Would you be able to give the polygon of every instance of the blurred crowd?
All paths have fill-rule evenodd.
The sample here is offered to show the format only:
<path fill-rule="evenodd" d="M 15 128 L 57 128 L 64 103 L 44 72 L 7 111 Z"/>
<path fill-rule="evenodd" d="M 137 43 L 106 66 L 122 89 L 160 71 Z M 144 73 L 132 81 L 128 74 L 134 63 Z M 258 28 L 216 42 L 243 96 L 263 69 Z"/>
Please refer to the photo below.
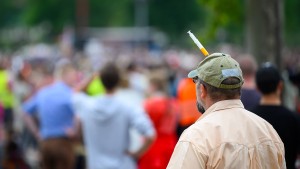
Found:
<path fill-rule="evenodd" d="M 203 59 L 200 53 L 191 52 L 177 49 L 161 50 L 148 48 L 141 46 L 129 47 L 116 44 L 103 45 L 95 40 L 91 40 L 82 52 L 74 53 L 66 43 L 59 46 L 38 45 L 30 46 L 12 54 L 2 54 L 0 61 L 0 134 L 0 149 L 1 169 L 24 169 L 55 168 L 68 169 L 67 167 L 76 169 L 93 168 L 103 165 L 121 165 L 112 158 L 121 156 L 119 150 L 128 150 L 125 156 L 131 156 L 138 169 L 161 169 L 166 167 L 179 137 L 183 131 L 197 120 L 202 115 L 197 111 L 195 86 L 192 80 L 187 78 L 187 73 L 196 67 L 198 62 Z M 299 51 L 290 51 L 284 56 L 281 72 L 283 81 L 282 104 L 296 115 L 300 113 L 300 62 Z M 254 57 L 226 47 L 217 50 L 225 50 L 240 63 L 245 81 L 243 86 L 241 99 L 246 109 L 252 110 L 259 105 L 262 95 L 257 88 L 255 81 L 256 71 L 259 66 L 255 61 Z M 64 162 L 68 161 L 69 164 L 54 163 L 55 160 Z M 108 160 L 97 164 L 97 158 Z M 130 168 L 131 164 L 127 162 L 124 168 Z M 110 116 L 115 119 L 109 121 Z"/>

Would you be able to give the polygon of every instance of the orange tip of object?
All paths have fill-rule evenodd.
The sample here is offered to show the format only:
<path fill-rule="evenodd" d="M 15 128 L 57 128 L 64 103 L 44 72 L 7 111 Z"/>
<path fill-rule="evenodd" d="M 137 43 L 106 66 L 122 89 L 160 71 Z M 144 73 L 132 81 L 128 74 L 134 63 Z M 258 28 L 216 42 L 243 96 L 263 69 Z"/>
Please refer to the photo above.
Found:
<path fill-rule="evenodd" d="M 204 56 L 208 56 L 209 54 L 205 48 L 201 48 L 200 50 L 203 54 Z"/>

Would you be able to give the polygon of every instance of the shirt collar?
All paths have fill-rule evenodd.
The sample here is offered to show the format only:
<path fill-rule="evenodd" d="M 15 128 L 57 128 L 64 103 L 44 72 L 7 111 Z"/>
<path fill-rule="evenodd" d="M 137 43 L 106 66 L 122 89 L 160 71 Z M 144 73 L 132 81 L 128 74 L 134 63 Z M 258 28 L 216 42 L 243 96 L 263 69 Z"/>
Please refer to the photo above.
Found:
<path fill-rule="evenodd" d="M 214 112 L 227 109 L 236 108 L 244 108 L 244 106 L 241 101 L 240 99 L 236 99 L 232 100 L 225 100 L 219 101 L 215 103 L 207 109 L 203 115 L 199 118 L 199 120 L 204 118 L 208 115 L 213 113 Z"/>

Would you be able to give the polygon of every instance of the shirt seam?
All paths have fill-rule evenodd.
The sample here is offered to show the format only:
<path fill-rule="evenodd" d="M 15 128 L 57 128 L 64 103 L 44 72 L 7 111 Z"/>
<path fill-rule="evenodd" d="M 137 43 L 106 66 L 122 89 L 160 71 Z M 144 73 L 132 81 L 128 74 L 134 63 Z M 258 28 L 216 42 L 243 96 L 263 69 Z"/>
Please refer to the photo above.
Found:
<path fill-rule="evenodd" d="M 254 148 L 256 146 L 254 145 L 261 144 L 266 142 L 270 142 L 270 141 L 274 143 L 274 144 L 278 144 L 281 145 L 281 142 L 270 140 L 272 139 L 267 139 L 269 140 L 265 140 L 263 141 L 257 142 L 254 144 L 250 144 L 248 145 L 235 142 L 223 142 L 217 146 L 209 150 L 208 150 L 210 154 L 213 150 L 215 150 L 219 148 L 219 147 L 227 143 L 232 143 L 246 147 L 250 149 L 250 148 Z"/>
<path fill-rule="evenodd" d="M 202 155 L 207 156 L 209 156 L 200 150 L 202 149 L 200 148 L 192 142 L 190 141 L 182 140 L 179 142 L 186 142 L 190 144 L 196 148 L 197 148 L 197 149 Z"/>

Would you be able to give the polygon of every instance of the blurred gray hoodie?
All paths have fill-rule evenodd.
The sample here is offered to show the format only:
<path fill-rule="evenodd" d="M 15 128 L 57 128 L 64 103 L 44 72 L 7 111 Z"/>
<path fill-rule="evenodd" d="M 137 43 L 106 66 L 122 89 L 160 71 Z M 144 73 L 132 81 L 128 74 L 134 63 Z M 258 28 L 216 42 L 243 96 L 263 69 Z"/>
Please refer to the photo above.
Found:
<path fill-rule="evenodd" d="M 141 110 L 124 103 L 114 95 L 106 95 L 95 97 L 90 97 L 82 93 L 78 93 L 73 96 L 72 102 L 76 113 L 82 123 L 85 146 L 88 158 L 87 163 L 89 169 L 136 169 L 136 163 L 128 153 L 128 149 L 130 140 L 129 133 L 129 129 L 132 128 L 136 129 L 141 135 L 148 136 L 153 136 L 155 132 L 151 122 L 147 115 Z"/>

